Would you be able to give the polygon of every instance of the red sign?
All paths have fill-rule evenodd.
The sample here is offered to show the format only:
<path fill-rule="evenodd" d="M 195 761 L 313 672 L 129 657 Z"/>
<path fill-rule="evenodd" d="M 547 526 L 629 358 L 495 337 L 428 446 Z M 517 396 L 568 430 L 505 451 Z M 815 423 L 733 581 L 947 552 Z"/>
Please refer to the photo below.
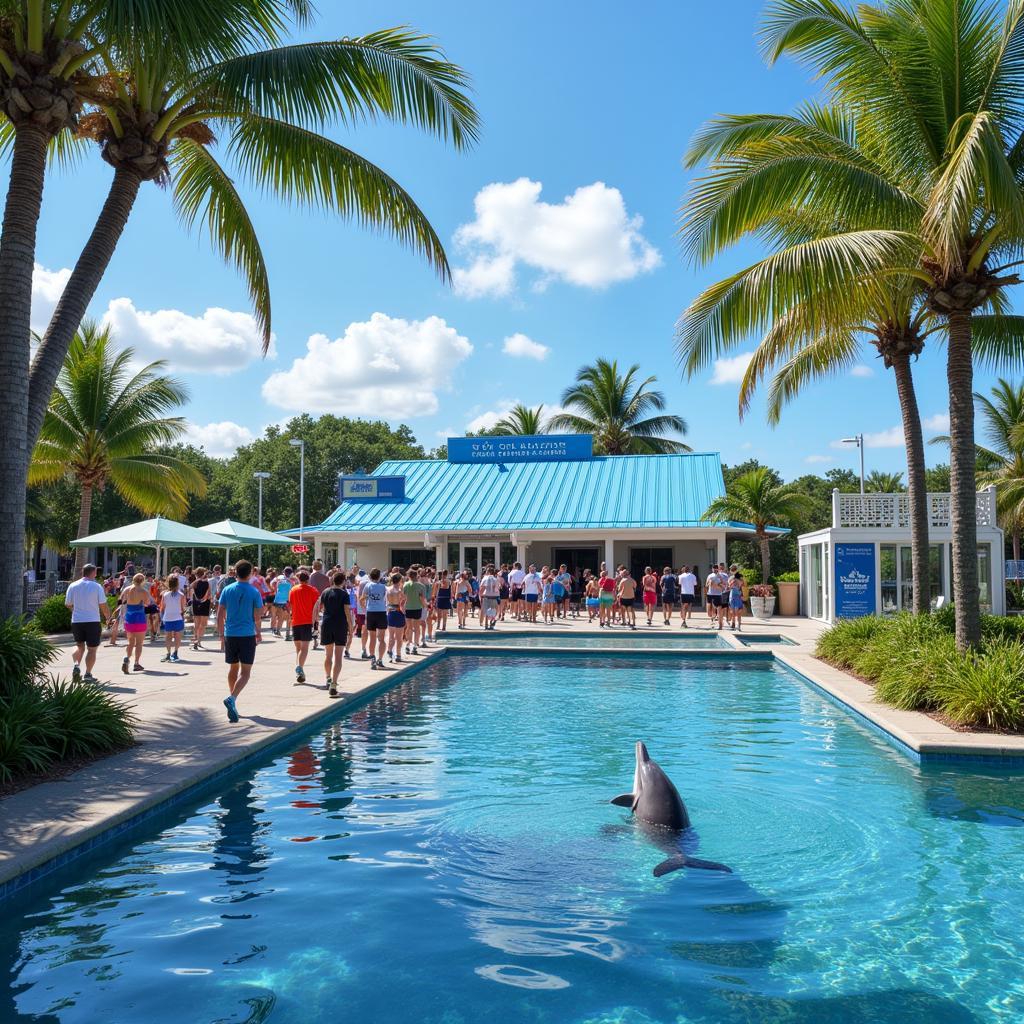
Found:
<path fill-rule="evenodd" d="M 305 544 L 294 544 L 291 548 L 292 553 L 299 554 L 309 553 L 309 546 Z"/>

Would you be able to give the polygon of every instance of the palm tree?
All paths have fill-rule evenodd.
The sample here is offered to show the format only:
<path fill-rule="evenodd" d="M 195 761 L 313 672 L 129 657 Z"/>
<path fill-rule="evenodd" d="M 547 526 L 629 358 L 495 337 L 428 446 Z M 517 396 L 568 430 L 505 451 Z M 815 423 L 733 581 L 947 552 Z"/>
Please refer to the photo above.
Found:
<path fill-rule="evenodd" d="M 547 427 L 543 414 L 544 404 L 539 405 L 535 408 L 530 408 L 518 403 L 503 417 L 494 426 L 492 433 L 498 435 L 509 435 L 524 436 L 539 435 L 546 433 Z"/>
<path fill-rule="evenodd" d="M 593 434 L 597 451 L 607 455 L 630 454 L 655 454 L 690 451 L 689 447 L 680 441 L 662 435 L 666 433 L 686 434 L 687 426 L 682 417 L 662 413 L 666 406 L 664 393 L 650 388 L 657 378 L 653 375 L 639 381 L 639 364 L 632 365 L 624 374 L 620 374 L 617 362 L 598 358 L 595 364 L 582 367 L 577 374 L 575 384 L 565 390 L 560 401 L 566 411 L 550 418 L 547 429 Z"/>
<path fill-rule="evenodd" d="M 266 350 L 272 334 L 269 280 L 260 243 L 232 174 L 238 174 L 259 189 L 303 206 L 334 212 L 391 235 L 421 252 L 446 281 L 450 275 L 444 247 L 422 210 L 395 180 L 369 160 L 313 130 L 338 120 L 349 123 L 381 117 L 418 126 L 463 149 L 476 139 L 479 118 L 466 93 L 467 77 L 430 39 L 402 27 L 334 41 L 271 47 L 218 59 L 171 62 L 167 45 L 147 42 L 107 62 L 109 93 L 90 104 L 90 112 L 82 118 L 78 135 L 95 140 L 114 173 L 107 199 L 74 269 L 32 363 L 29 404 L 29 439 L 34 438 L 65 351 L 110 261 L 143 182 L 170 183 L 176 208 L 185 225 L 203 224 L 217 250 L 244 275 Z"/>
<path fill-rule="evenodd" d="M 237 52 L 241 42 L 276 38 L 286 12 L 305 18 L 309 0 L 106 0 L 101 3 L 78 0 L 0 0 L 0 143 L 10 152 L 11 166 L 0 237 L 0 373 L 6 385 L 0 392 L 0 420 L 4 425 L 4 443 L 0 448 L 0 530 L 13 550 L 20 550 L 24 536 L 25 482 L 28 459 L 63 353 L 41 398 L 39 421 L 30 435 L 27 418 L 32 277 L 36 247 L 36 230 L 42 201 L 47 153 L 64 158 L 85 97 L 95 98 L 105 85 L 101 54 L 118 52 L 124 44 L 147 37 L 161 42 L 167 53 L 186 52 L 225 57 Z M 0 569 L 0 615 L 21 614 L 21 572 L 16 559 L 6 559 Z"/>
<path fill-rule="evenodd" d="M 759 467 L 743 474 L 735 479 L 724 495 L 714 500 L 705 512 L 701 520 L 711 523 L 736 522 L 752 525 L 760 548 L 762 580 L 767 583 L 770 578 L 770 540 L 769 527 L 790 524 L 809 508 L 809 498 L 789 486 L 776 484 L 772 471 L 767 467 Z"/>
<path fill-rule="evenodd" d="M 1014 560 L 1021 560 L 1021 535 L 1024 528 L 1024 384 L 1014 385 L 1001 378 L 991 390 L 991 398 L 975 392 L 974 399 L 984 420 L 987 445 L 976 445 L 977 473 L 977 487 L 995 486 L 997 509 L 1003 529 L 1011 535 Z M 950 444 L 950 439 L 947 434 L 931 439 L 933 444 Z"/>
<path fill-rule="evenodd" d="M 29 484 L 51 483 L 69 476 L 80 485 L 80 505 L 77 537 L 88 536 L 93 494 L 111 484 L 123 499 L 143 512 L 179 515 L 187 509 L 189 494 L 204 494 L 207 482 L 197 470 L 177 458 L 155 452 L 154 447 L 176 441 L 185 430 L 185 418 L 166 415 L 189 398 L 185 386 L 161 373 L 166 364 L 160 360 L 138 370 L 132 369 L 133 349 L 115 350 L 109 332 L 86 322 L 72 343 L 46 415 L 29 471 Z M 85 558 L 85 548 L 76 550 L 75 576 L 80 575 Z"/>
<path fill-rule="evenodd" d="M 63 552 L 67 551 L 71 537 L 64 521 L 55 513 L 53 501 L 56 496 L 46 493 L 45 489 L 38 487 L 31 487 L 26 496 L 26 537 L 31 549 L 30 563 L 38 573 L 40 567 L 43 546 L 48 546 Z"/>
<path fill-rule="evenodd" d="M 903 474 L 899 472 L 886 472 L 875 470 L 868 474 L 865 480 L 865 492 L 889 494 L 901 492 L 905 489 L 903 483 Z"/>
<path fill-rule="evenodd" d="M 773 254 L 744 285 L 731 278 L 719 286 L 731 316 L 767 326 L 801 303 L 809 323 L 823 323 L 857 297 L 860 282 L 883 273 L 910 276 L 921 282 L 928 307 L 947 330 L 947 379 L 950 395 L 954 589 L 957 645 L 963 649 L 980 642 L 972 383 L 974 329 L 979 310 L 1004 313 L 1003 290 L 1019 281 L 1013 272 L 1024 235 L 1024 198 L 1017 182 L 1024 167 L 1024 99 L 1017 56 L 1024 27 L 1024 5 L 1014 0 L 1002 18 L 975 0 L 909 0 L 851 11 L 830 0 L 775 0 L 767 16 L 763 41 L 769 59 L 792 53 L 827 81 L 834 102 L 858 113 L 859 148 L 876 157 L 871 169 L 823 150 L 818 166 L 794 167 L 746 195 L 743 230 L 773 237 L 779 209 L 828 204 L 839 230 Z M 725 217 L 705 241 L 712 248 L 737 225 Z M 1003 316 L 1002 323 L 1014 332 L 1019 359 L 1022 320 Z"/>

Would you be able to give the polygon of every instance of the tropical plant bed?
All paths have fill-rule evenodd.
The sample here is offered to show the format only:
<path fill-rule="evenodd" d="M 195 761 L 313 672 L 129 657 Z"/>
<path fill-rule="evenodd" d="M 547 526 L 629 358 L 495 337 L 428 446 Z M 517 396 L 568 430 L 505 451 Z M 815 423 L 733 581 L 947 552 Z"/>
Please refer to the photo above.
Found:
<path fill-rule="evenodd" d="M 54 764 L 45 770 L 37 772 L 22 773 L 5 782 L 0 782 L 0 800 L 43 783 L 57 781 L 67 777 L 78 771 L 113 755 L 132 748 L 138 744 L 134 740 L 123 746 L 88 756 L 69 758 Z"/>
<path fill-rule="evenodd" d="M 1024 620 L 984 615 L 982 644 L 978 650 L 962 654 L 955 646 L 951 608 L 932 615 L 914 616 L 906 613 L 888 618 L 870 617 L 840 621 L 817 639 L 816 656 L 874 686 L 879 700 L 904 710 L 917 710 L 958 731 L 971 731 L 1010 734 L 1024 732 Z"/>

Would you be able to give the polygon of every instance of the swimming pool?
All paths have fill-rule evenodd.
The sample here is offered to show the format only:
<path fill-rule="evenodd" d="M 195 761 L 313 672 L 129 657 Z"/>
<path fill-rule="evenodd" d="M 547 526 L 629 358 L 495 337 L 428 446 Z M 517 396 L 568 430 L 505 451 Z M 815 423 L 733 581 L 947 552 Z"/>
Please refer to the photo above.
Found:
<path fill-rule="evenodd" d="M 557 633 L 503 632 L 485 631 L 450 632 L 440 635 L 438 642 L 445 645 L 493 645 L 504 647 L 545 649 L 560 648 L 597 650 L 616 649 L 720 650 L 731 649 L 729 644 L 716 633 L 709 631 L 654 634 L 621 630 L 589 634 L 565 632 Z"/>
<path fill-rule="evenodd" d="M 1 1020 L 188 1022 L 542 1022 L 580 1024 L 868 1024 L 1008 1024 L 1024 1017 L 1023 937 L 1019 925 L 1024 895 L 1024 802 L 1018 776 L 918 767 L 770 660 L 477 655 L 449 654 L 370 704 L 151 827 L 146 834 L 82 861 L 3 909 L 0 954 L 9 974 L 0 1002 Z M 732 865 L 734 875 L 688 870 L 655 880 L 650 871 L 662 856 L 609 799 L 630 787 L 636 738 L 642 738 L 682 791 L 696 827 L 698 855 Z"/>

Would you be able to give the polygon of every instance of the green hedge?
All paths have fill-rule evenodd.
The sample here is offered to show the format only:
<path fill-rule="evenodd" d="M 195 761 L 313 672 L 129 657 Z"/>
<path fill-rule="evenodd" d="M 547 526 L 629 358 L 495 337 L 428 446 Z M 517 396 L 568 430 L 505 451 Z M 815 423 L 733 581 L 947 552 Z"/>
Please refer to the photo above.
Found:
<path fill-rule="evenodd" d="M 818 656 L 840 667 L 849 669 L 876 684 L 878 698 L 899 708 L 938 711 L 959 725 L 1014 731 L 1024 731 L 1024 619 L 982 616 L 983 641 L 980 650 L 964 654 L 955 649 L 952 610 L 945 609 L 931 616 L 914 616 L 906 613 L 888 618 L 870 617 L 839 621 L 819 638 L 816 649 Z"/>
<path fill-rule="evenodd" d="M 42 602 L 34 613 L 34 621 L 43 633 L 63 633 L 70 632 L 71 626 L 71 610 L 65 606 L 65 595 L 54 595 Z"/>
<path fill-rule="evenodd" d="M 13 618 L 0 622 L 0 783 L 7 783 L 27 774 L 45 772 L 66 760 L 93 757 L 129 746 L 133 741 L 135 718 L 128 706 L 114 698 L 97 685 L 51 678 L 45 672 L 57 652 L 35 623 L 25 624 Z"/>

